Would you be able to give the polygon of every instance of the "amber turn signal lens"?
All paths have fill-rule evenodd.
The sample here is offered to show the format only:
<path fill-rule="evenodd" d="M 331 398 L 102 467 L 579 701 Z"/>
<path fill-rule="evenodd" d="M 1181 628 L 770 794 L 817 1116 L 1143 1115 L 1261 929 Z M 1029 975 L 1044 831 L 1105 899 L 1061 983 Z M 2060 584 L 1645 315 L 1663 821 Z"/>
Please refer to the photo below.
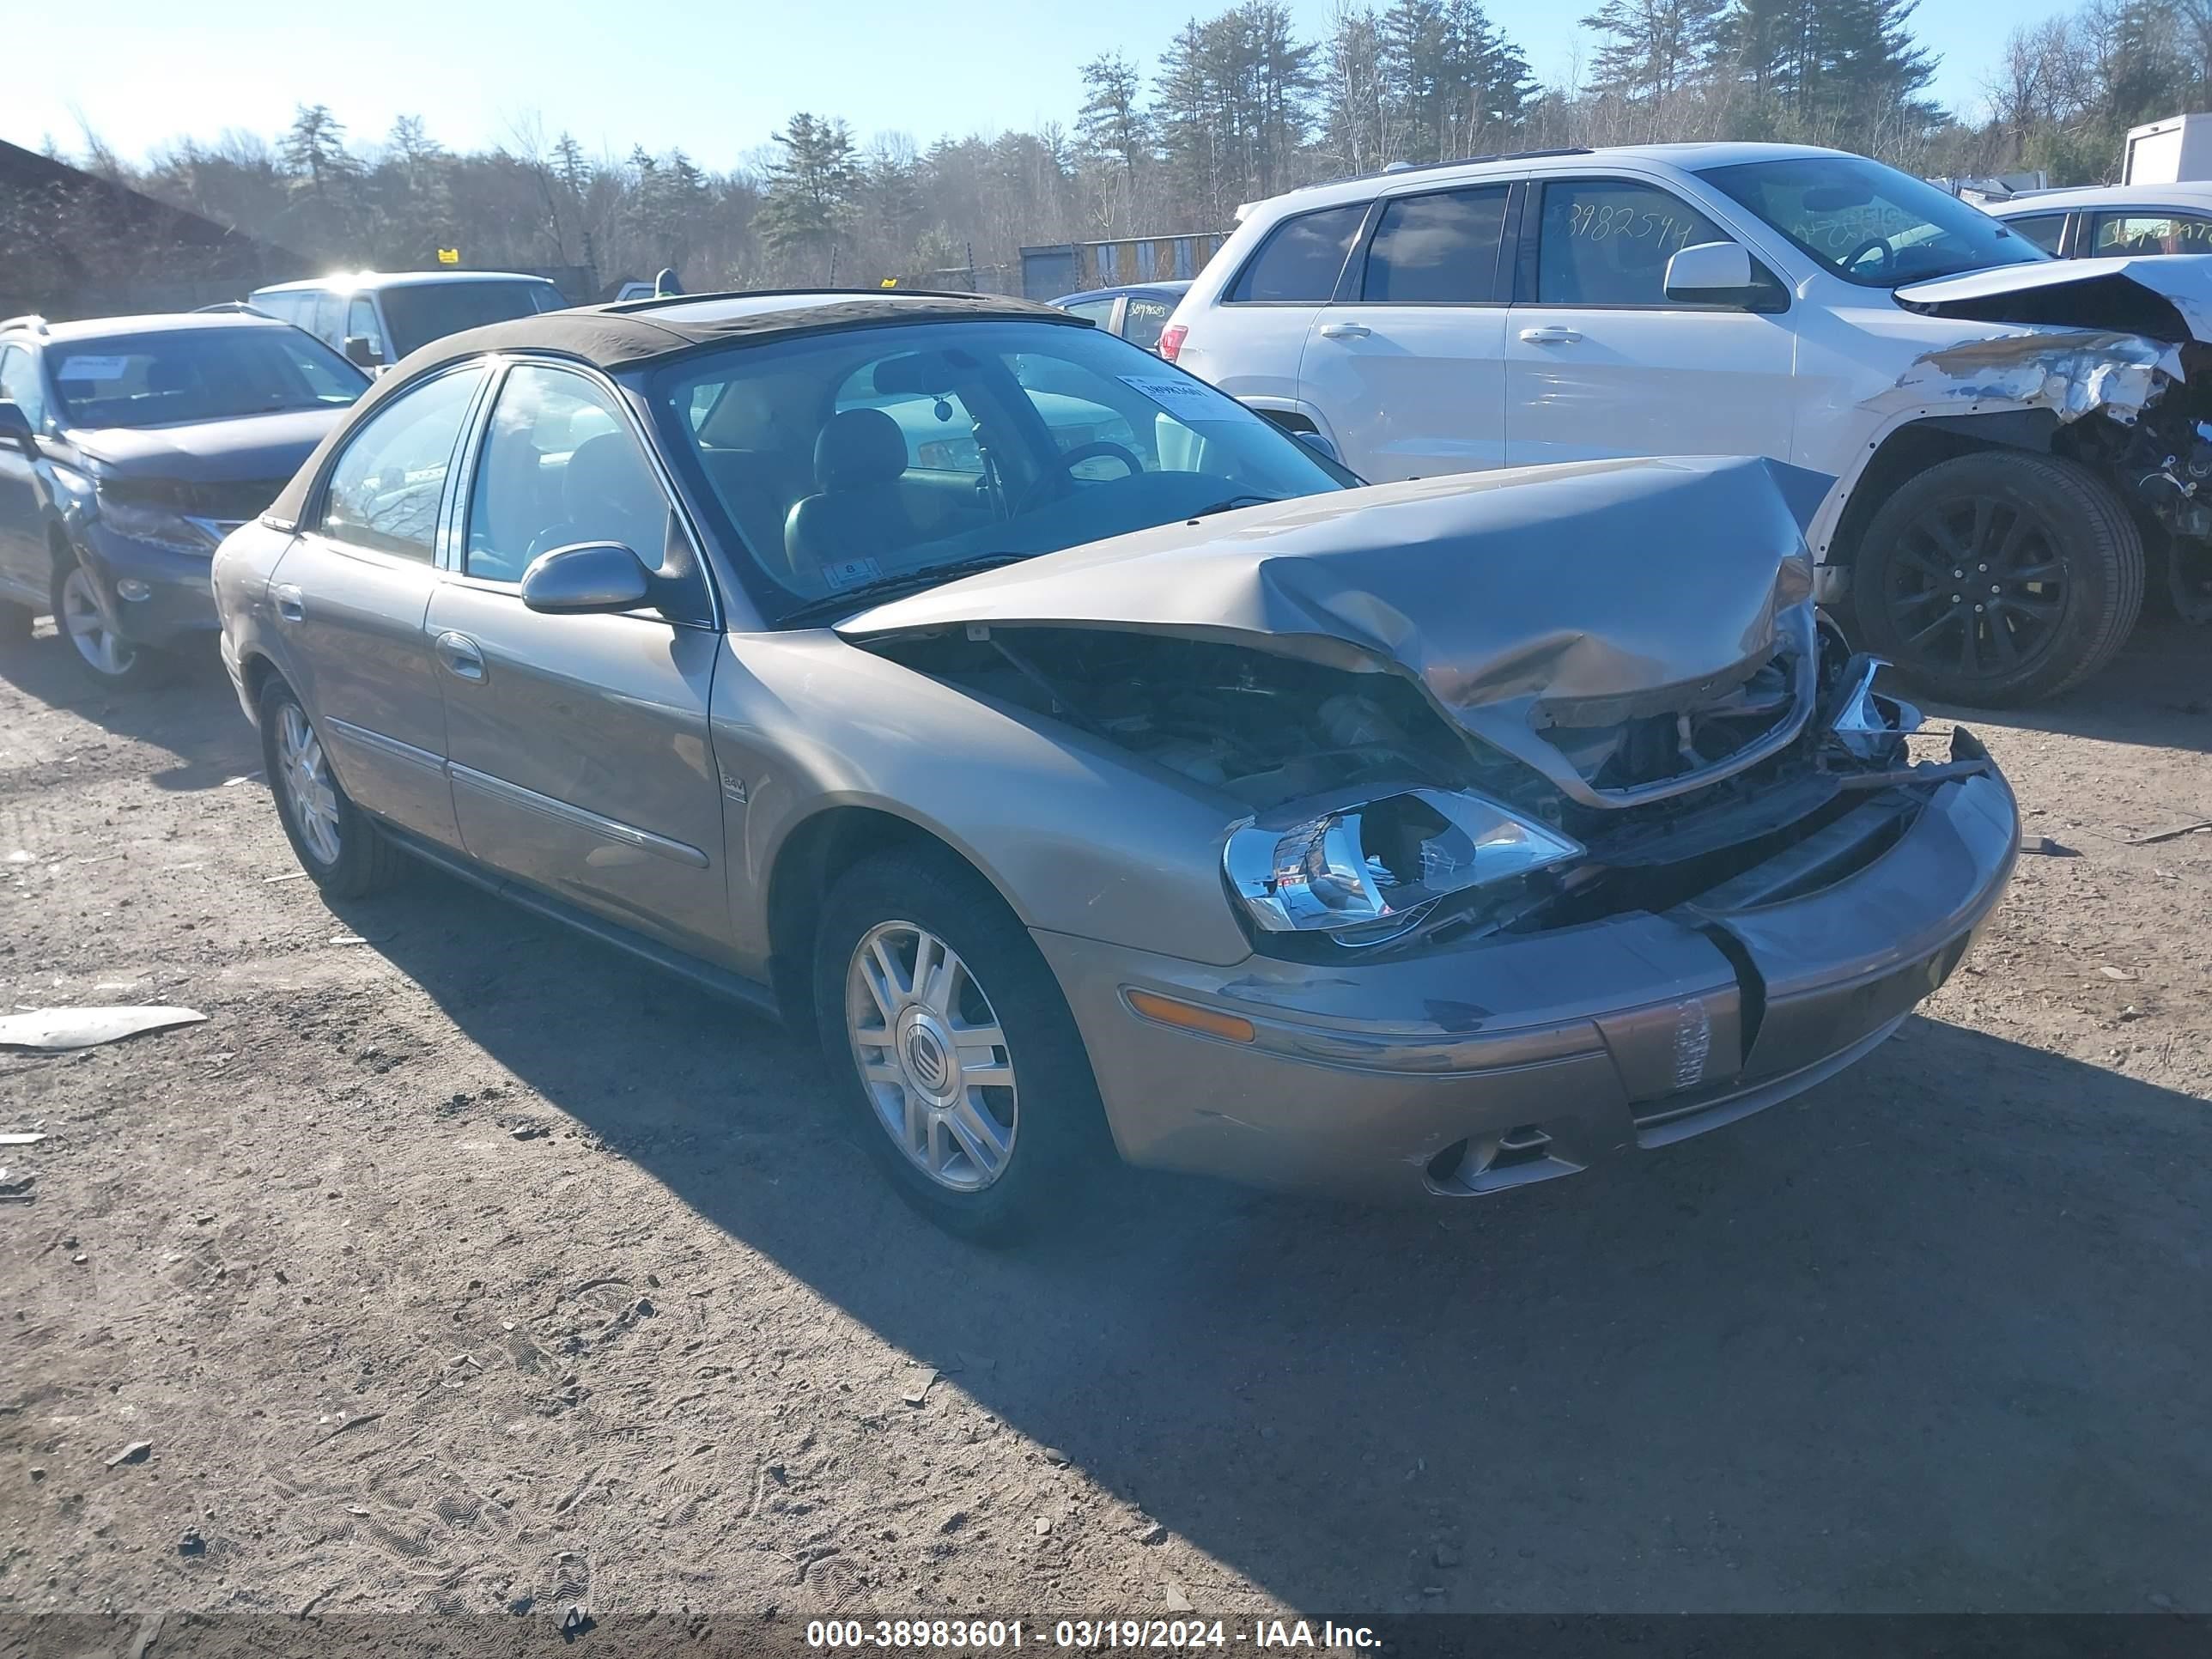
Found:
<path fill-rule="evenodd" d="M 1237 1042 L 1250 1043 L 1255 1040 L 1256 1032 L 1250 1021 L 1140 990 L 1128 989 L 1124 992 L 1130 1006 L 1139 1015 L 1159 1023 Z"/>

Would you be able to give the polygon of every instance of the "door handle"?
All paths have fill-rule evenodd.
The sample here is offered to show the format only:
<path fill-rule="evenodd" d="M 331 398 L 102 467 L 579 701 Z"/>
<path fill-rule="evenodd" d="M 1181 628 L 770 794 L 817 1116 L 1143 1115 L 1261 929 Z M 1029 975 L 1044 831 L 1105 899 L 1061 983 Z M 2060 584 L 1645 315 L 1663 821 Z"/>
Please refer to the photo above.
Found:
<path fill-rule="evenodd" d="M 1323 338 L 1362 338 L 1369 337 L 1373 331 L 1369 326 L 1355 323 L 1332 323 L 1323 325 L 1319 331 Z"/>
<path fill-rule="evenodd" d="M 280 620 L 290 623 L 304 621 L 305 612 L 303 596 L 298 586 L 286 584 L 276 586 L 271 591 L 276 611 Z"/>
<path fill-rule="evenodd" d="M 1559 326 L 1541 326 L 1522 330 L 1518 336 L 1522 342 L 1533 344 L 1563 344 L 1578 343 L 1583 337 L 1577 331 Z"/>
<path fill-rule="evenodd" d="M 455 678 L 480 684 L 487 678 L 487 672 L 481 649 L 474 641 L 457 632 L 448 631 L 439 635 L 434 644 L 434 651 L 442 666 Z"/>

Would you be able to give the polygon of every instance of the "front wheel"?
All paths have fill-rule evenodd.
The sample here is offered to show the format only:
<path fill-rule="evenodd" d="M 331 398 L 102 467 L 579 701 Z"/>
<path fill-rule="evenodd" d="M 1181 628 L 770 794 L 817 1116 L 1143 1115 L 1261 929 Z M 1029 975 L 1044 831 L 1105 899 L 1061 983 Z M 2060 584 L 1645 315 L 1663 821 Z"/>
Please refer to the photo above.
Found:
<path fill-rule="evenodd" d="M 341 898 L 364 897 L 389 884 L 397 877 L 400 854 L 373 822 L 349 799 L 331 769 L 319 735 L 290 686 L 273 677 L 261 692 L 258 708 L 266 773 L 283 827 L 303 869 L 326 894 Z"/>
<path fill-rule="evenodd" d="M 80 668 L 97 684 L 113 688 L 137 688 L 159 682 L 170 665 L 155 650 L 131 642 L 114 629 L 102 607 L 90 575 L 74 557 L 58 565 L 53 580 L 52 606 L 58 630 Z"/>
<path fill-rule="evenodd" d="M 864 860 L 838 881 L 824 903 L 817 930 L 813 995 L 826 1061 L 858 1115 L 863 1139 L 902 1197 L 949 1232 L 982 1242 L 1008 1242 L 1068 1206 L 1094 1167 L 1110 1155 L 1094 1077 L 1071 1013 L 1035 943 L 989 885 L 950 856 L 894 852 Z"/>
<path fill-rule="evenodd" d="M 1987 451 L 1955 457 L 1911 478 L 1874 514 L 1861 544 L 1853 576 L 1854 603 L 1863 641 L 1919 688 L 1946 702 L 1990 707 L 2026 705 L 2069 689 L 2103 668 L 2132 630 L 2144 599 L 2145 558 L 2139 531 L 2124 506 L 2098 476 L 2070 460 L 2023 452 Z"/>

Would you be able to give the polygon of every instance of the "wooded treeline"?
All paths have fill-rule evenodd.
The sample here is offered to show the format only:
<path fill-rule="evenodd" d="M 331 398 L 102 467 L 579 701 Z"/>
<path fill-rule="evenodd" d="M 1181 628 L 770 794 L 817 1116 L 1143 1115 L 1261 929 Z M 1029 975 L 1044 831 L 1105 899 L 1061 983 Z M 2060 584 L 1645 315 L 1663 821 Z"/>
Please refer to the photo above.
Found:
<path fill-rule="evenodd" d="M 308 106 L 274 140 L 232 132 L 213 145 L 182 140 L 132 164 L 88 137 L 89 167 L 329 266 L 418 267 L 454 246 L 470 266 L 591 267 L 603 283 L 673 265 L 693 290 L 832 280 L 859 283 L 930 272 L 1004 286 L 1019 245 L 1226 228 L 1238 203 L 1314 180 L 1413 161 L 1522 148 L 1718 137 L 1798 140 L 1867 151 L 1923 174 L 1961 174 L 2043 166 L 2058 184 L 2111 178 L 2129 125 L 2212 103 L 2212 0 L 2098 0 L 2006 38 L 1993 11 L 1985 96 L 1968 110 L 1938 109 L 1926 94 L 1936 64 L 1911 33 L 1914 0 L 1604 0 L 1583 20 L 1592 49 L 1563 85 L 1541 85 L 1524 53 L 1473 0 L 1342 0 L 1319 37 L 1301 36 L 1282 0 L 1247 0 L 1187 25 L 1148 63 L 1109 54 L 1083 66 L 1084 101 L 1066 126 L 915 142 L 903 133 L 860 137 L 836 112 L 795 113 L 766 144 L 720 155 L 588 155 L 569 134 L 524 125 L 492 149 L 455 154 L 413 117 L 375 137 L 349 132 L 328 106 Z"/>

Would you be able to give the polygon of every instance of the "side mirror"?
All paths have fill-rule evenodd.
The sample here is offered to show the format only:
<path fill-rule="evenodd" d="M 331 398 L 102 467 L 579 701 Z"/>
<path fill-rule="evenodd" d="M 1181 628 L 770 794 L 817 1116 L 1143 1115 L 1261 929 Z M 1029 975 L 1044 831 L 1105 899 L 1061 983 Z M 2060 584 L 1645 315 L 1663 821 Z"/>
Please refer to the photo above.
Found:
<path fill-rule="evenodd" d="M 613 541 L 574 544 L 549 550 L 532 560 L 522 576 L 519 593 L 526 608 L 547 614 L 590 614 L 623 612 L 647 604 L 652 581 L 648 572 L 635 551 Z"/>
<path fill-rule="evenodd" d="M 1299 430 L 1294 434 L 1297 440 L 1331 462 L 1342 465 L 1342 460 L 1337 447 L 1330 439 L 1316 430 Z"/>
<path fill-rule="evenodd" d="M 343 341 L 343 355 L 356 366 L 367 369 L 373 369 L 380 365 L 381 357 L 373 340 L 368 336 L 349 336 Z"/>
<path fill-rule="evenodd" d="M 1711 242 L 1683 247 L 1670 258 L 1664 270 L 1663 290 L 1668 299 L 1692 303 L 1721 304 L 1742 302 L 1755 293 L 1753 264 L 1748 249 L 1735 242 Z"/>
<path fill-rule="evenodd" d="M 34 449 L 34 433 L 30 422 L 17 404 L 11 400 L 0 399 L 0 448 L 12 449 L 28 454 Z"/>

